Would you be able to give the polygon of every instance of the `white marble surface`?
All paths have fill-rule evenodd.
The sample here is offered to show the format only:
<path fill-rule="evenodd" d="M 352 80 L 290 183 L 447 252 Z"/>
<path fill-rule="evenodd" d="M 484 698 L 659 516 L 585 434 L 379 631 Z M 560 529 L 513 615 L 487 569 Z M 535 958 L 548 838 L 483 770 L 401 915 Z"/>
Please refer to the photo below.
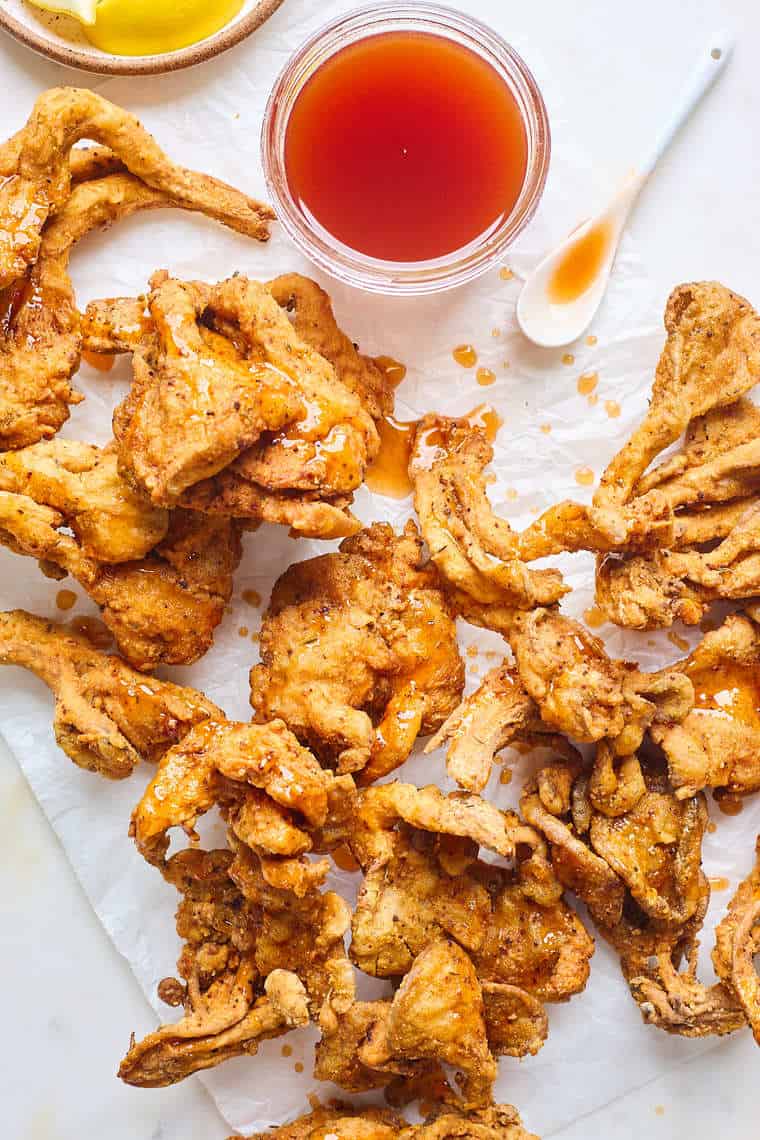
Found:
<path fill-rule="evenodd" d="M 693 55 L 711 29 L 725 22 L 738 34 L 737 54 L 726 76 L 663 163 L 644 195 L 631 226 L 658 295 L 663 298 L 674 281 L 714 276 L 760 301 L 756 278 L 760 241 L 760 153 L 754 141 L 760 110 L 756 47 L 760 33 L 760 10 L 753 0 L 684 4 L 679 0 L 641 0 L 634 5 L 587 0 L 571 5 L 564 0 L 534 0 L 525 8 L 498 0 L 459 0 L 460 5 L 488 19 L 518 46 L 524 28 L 543 28 L 544 62 L 566 87 L 565 113 L 594 163 L 588 172 L 590 199 L 614 184 L 635 159 Z M 53 835 L 13 761 L 4 752 L 0 757 L 0 895 L 3 899 L 0 944 L 5 1029 L 0 1057 L 1 1136 L 14 1140 L 70 1140 L 107 1135 L 108 1140 L 222 1140 L 225 1127 L 196 1080 L 163 1092 L 124 1088 L 113 1076 L 128 1030 L 146 1031 L 153 1022 L 133 977 L 95 919 Z M 757 1055 L 745 1034 L 720 1042 L 667 1077 L 650 1083 L 555 1134 L 563 1140 L 706 1137 L 749 1140 L 758 1133 L 754 1077 Z M 0 44 L 0 80 L 3 93 L 26 105 L 44 87 L 63 82 L 87 83 L 88 78 L 39 60 L 5 38 Z M 202 70 L 167 80 L 137 80 L 141 105 L 198 90 L 205 81 L 223 84 L 225 69 L 256 68 L 256 39 Z M 610 105 L 625 107 L 618 128 L 609 130 Z M 287 21 L 288 0 L 275 20 Z M 130 101 L 130 85 L 124 82 L 123 99 Z"/>

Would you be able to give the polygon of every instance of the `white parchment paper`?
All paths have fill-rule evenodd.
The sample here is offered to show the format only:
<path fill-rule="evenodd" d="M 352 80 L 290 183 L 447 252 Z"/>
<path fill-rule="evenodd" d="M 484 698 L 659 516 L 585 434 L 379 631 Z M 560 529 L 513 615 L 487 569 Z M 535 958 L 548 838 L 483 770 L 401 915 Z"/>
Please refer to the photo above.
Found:
<path fill-rule="evenodd" d="M 558 85 L 542 68 L 540 48 L 504 27 L 537 75 L 549 107 L 554 137 L 551 174 L 539 214 L 507 259 L 514 276 L 505 281 L 496 269 L 470 287 L 444 296 L 402 302 L 360 295 L 325 279 L 340 322 L 368 353 L 387 353 L 406 363 L 409 372 L 397 395 L 397 415 L 408 419 L 431 410 L 459 414 L 488 401 L 505 420 L 496 442 L 492 501 L 518 528 L 561 497 L 589 500 L 593 488 L 577 484 L 575 471 L 586 466 L 597 475 L 642 415 L 662 337 L 660 313 L 632 244 L 624 241 L 606 300 L 590 331 L 597 343 L 571 345 L 572 363 L 563 362 L 563 352 L 530 348 L 517 332 L 513 314 L 521 279 L 549 245 L 580 221 L 594 203 L 590 161 L 572 142 Z M 96 912 L 161 1017 L 172 1016 L 156 999 L 156 983 L 173 970 L 179 946 L 172 922 L 177 896 L 137 854 L 126 833 L 130 813 L 151 773 L 146 766 L 124 783 L 109 783 L 79 770 L 55 747 L 50 726 L 52 702 L 46 687 L 19 669 L 0 671 L 0 726 L 46 812 Z M 611 952 L 599 944 L 587 990 L 566 1005 L 551 1007 L 549 1042 L 534 1059 L 502 1061 L 496 1096 L 518 1105 L 529 1128 L 545 1135 L 709 1048 L 734 1048 L 730 1042 L 680 1040 L 644 1027 Z M 138 113 L 174 158 L 255 192 L 264 192 L 258 157 L 258 131 L 265 97 L 285 57 L 321 22 L 351 5 L 289 0 L 257 37 L 256 67 L 244 68 L 240 52 L 187 76 L 161 78 L 159 99 L 155 82 L 93 81 L 92 86 Z M 134 218 L 105 234 L 88 238 L 73 256 L 72 271 L 80 300 L 143 291 L 151 271 L 164 266 L 175 275 L 216 279 L 237 270 L 265 279 L 288 270 L 313 272 L 277 228 L 269 245 L 261 248 L 206 221 L 173 211 Z M 253 636 L 260 624 L 260 611 L 243 600 L 243 591 L 255 590 L 266 600 L 274 578 L 290 563 L 331 546 L 289 539 L 282 529 L 266 527 L 248 537 L 232 605 L 207 656 L 193 668 L 172 670 L 172 678 L 201 688 L 234 718 L 249 719 L 247 672 L 258 656 Z M 247 1132 L 289 1119 L 306 1107 L 308 1093 L 333 1094 L 310 1077 L 314 1030 L 288 1036 L 294 1054 L 284 1060 L 280 1041 L 265 1043 L 257 1057 L 231 1061 L 201 1077 L 231 1127 Z M 735 884 L 749 869 L 760 821 L 760 802 L 750 800 L 736 819 L 715 814 L 719 829 L 705 837 L 706 872 Z M 104 377 L 84 365 L 77 381 L 87 400 L 75 409 L 63 435 L 103 443 L 110 437 L 110 411 L 126 390 L 129 370 L 125 360 Z M 20 606 L 55 618 L 57 585 L 42 577 L 34 563 L 0 550 L 0 598 L 3 608 Z M 606 626 L 600 631 L 612 653 L 637 658 L 646 667 L 659 667 L 682 654 L 666 635 L 633 635 Z M 592 559 L 578 554 L 557 560 L 574 590 L 562 607 L 576 617 L 593 603 Z M 462 625 L 462 643 L 479 651 L 467 658 L 470 689 L 501 654 L 500 639 Z M 398 525 L 411 515 L 411 505 L 360 491 L 355 511 L 364 520 L 386 519 Z M 452 359 L 452 348 L 465 341 L 477 347 L 478 364 L 495 372 L 497 380 L 485 389 Z M 442 755 L 412 758 L 398 775 L 418 782 L 446 783 Z M 515 757 L 514 779 L 508 787 L 493 780 L 487 793 L 501 806 L 515 805 L 528 760 Z M 715 892 L 703 940 L 707 951 L 731 890 Z M 576 391 L 577 377 L 588 370 L 600 374 L 595 405 Z M 28 108 L 5 105 L 0 113 L 4 136 L 20 125 Z M 357 877 L 336 872 L 336 887 L 351 897 Z M 77 587 L 78 602 L 70 617 L 96 612 Z M 619 417 L 608 415 L 608 401 L 620 405 Z M 703 976 L 712 977 L 706 952 Z M 125 1050 L 132 1026 L 124 1025 Z"/>

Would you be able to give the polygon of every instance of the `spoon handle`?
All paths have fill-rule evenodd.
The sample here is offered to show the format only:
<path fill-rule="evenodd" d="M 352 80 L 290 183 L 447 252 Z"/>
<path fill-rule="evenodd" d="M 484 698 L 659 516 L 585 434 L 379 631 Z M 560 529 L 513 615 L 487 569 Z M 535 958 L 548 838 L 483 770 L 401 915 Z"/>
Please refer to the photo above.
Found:
<path fill-rule="evenodd" d="M 698 62 L 681 92 L 673 111 L 664 125 L 653 147 L 640 167 L 638 172 L 643 180 L 650 174 L 669 145 L 696 105 L 722 72 L 728 62 L 732 52 L 734 40 L 728 31 L 724 30 L 714 35 L 704 49 Z"/>

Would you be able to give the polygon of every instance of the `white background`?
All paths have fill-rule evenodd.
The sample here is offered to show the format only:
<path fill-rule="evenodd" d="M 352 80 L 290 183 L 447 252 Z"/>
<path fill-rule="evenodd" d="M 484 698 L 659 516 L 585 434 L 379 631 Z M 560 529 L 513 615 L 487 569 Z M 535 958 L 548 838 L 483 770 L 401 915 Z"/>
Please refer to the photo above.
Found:
<path fill-rule="evenodd" d="M 760 111 L 757 46 L 760 41 L 760 9 L 749 0 L 718 4 L 644 0 L 634 4 L 534 0 L 523 6 L 498 0 L 460 0 L 461 6 L 494 24 L 516 46 L 541 44 L 542 60 L 527 59 L 561 94 L 562 128 L 588 157 L 589 203 L 599 200 L 635 161 L 709 30 L 726 22 L 738 36 L 736 55 L 725 77 L 668 155 L 644 195 L 630 228 L 660 301 L 675 281 L 715 277 L 758 302 L 757 265 L 760 255 L 760 150 L 756 143 Z M 0 1135 L 17 1140 L 69 1140 L 101 1136 L 116 1140 L 221 1140 L 228 1131 L 200 1086 L 192 1080 L 165 1092 L 132 1090 L 120 1085 L 112 1075 L 129 1027 L 145 1032 L 154 1022 L 136 983 L 93 915 L 14 760 L 0 759 L 0 797 L 3 825 L 0 831 L 0 958 L 4 1021 L 0 1054 Z M 739 1039 L 724 1041 L 692 1061 L 686 1049 L 682 1066 L 554 1134 L 564 1140 L 697 1137 L 751 1138 L 758 1134 L 753 1057 Z M 166 79 L 123 80 L 108 93 L 150 117 L 150 107 L 179 99 L 202 115 L 204 90 L 223 95 L 229 77 L 256 76 L 257 46 L 287 26 L 290 11 L 303 9 L 305 0 L 287 0 L 268 28 L 226 56 L 198 70 Z M 3 93 L 1 124 L 16 127 L 39 90 L 58 83 L 100 83 L 39 60 L 7 39 L 0 44 L 0 89 Z M 568 219 L 558 219 L 558 237 Z M 593 1070 L 579 1079 L 594 1081 Z"/>

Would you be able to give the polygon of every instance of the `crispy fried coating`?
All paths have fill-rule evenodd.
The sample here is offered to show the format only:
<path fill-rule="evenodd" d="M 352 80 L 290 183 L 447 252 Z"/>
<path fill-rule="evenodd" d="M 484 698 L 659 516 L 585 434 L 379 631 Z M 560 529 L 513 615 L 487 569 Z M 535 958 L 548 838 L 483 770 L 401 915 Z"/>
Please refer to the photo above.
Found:
<path fill-rule="evenodd" d="M 679 665 L 695 687 L 695 706 L 679 724 L 652 726 L 651 735 L 667 758 L 670 781 L 678 798 L 690 797 L 705 787 L 726 788 L 737 795 L 756 791 L 760 786 L 760 635 L 756 625 L 739 614 L 728 615 L 719 629 L 708 632 L 692 653 Z"/>
<path fill-rule="evenodd" d="M 680 285 L 669 296 L 665 313 L 666 342 L 657 367 L 649 409 L 643 421 L 603 474 L 594 499 L 595 506 L 601 507 L 626 503 L 649 464 L 664 448 L 678 439 L 693 420 L 717 408 L 734 403 L 760 379 L 760 319 L 746 300 L 714 281 Z"/>
<path fill-rule="evenodd" d="M 185 1013 L 178 1023 L 164 1025 L 138 1043 L 133 1038 L 118 1071 L 122 1081 L 140 1087 L 160 1087 L 172 1084 L 199 1070 L 207 1069 L 232 1056 L 255 1053 L 261 1041 L 308 1023 L 308 1001 L 304 985 L 295 974 L 279 968 L 262 977 L 256 963 L 257 928 L 266 919 L 256 901 L 247 899 L 231 876 L 234 854 L 224 850 L 205 852 L 197 848 L 179 852 L 164 866 L 164 876 L 182 895 L 177 914 L 177 931 L 184 943 L 177 968 L 183 983 L 161 984 L 164 992 L 180 994 Z"/>
<path fill-rule="evenodd" d="M 441 745 L 448 744 L 446 762 L 448 774 L 462 787 L 469 791 L 481 792 L 487 784 L 497 753 L 513 744 L 526 743 L 566 750 L 567 745 L 563 737 L 553 734 L 540 718 L 538 707 L 523 685 L 515 667 L 505 662 L 488 672 L 475 692 L 464 698 L 425 747 L 425 752 L 431 752 Z"/>
<path fill-rule="evenodd" d="M 406 760 L 417 736 L 435 731 L 458 702 L 464 682 L 464 669 L 457 645 L 453 615 L 442 591 L 435 567 L 423 559 L 421 539 L 411 521 L 399 537 L 388 524 L 376 524 L 341 544 L 340 551 L 292 565 L 276 583 L 263 622 L 260 645 L 262 662 L 251 670 L 251 702 L 258 720 L 280 716 L 303 742 L 309 745 L 324 764 L 336 766 L 339 771 L 362 771 L 361 779 L 368 782 L 393 770 Z"/>
<path fill-rule="evenodd" d="M 376 1023 L 362 1051 L 366 1065 L 404 1072 L 405 1064 L 426 1061 L 453 1065 L 458 1071 L 464 1105 L 468 1108 L 486 1107 L 491 1101 L 491 1090 L 497 1071 L 497 1064 L 489 1048 L 482 990 L 473 966 L 467 954 L 455 943 L 440 939 L 429 944 L 415 959 L 396 992 L 384 1020 Z"/>
<path fill-rule="evenodd" d="M 296 332 L 301 339 L 332 364 L 341 382 L 356 395 L 375 421 L 392 411 L 394 402 L 393 391 L 384 371 L 369 357 L 360 353 L 351 339 L 337 324 L 328 294 L 314 281 L 300 274 L 290 273 L 278 277 L 269 282 L 267 287 L 279 305 L 288 312 Z"/>
<path fill-rule="evenodd" d="M 133 358 L 134 377 L 132 390 L 114 414 L 114 429 L 122 474 L 159 506 L 174 506 L 186 489 L 223 470 L 266 431 L 277 431 L 302 414 L 303 406 L 289 374 L 295 369 L 316 367 L 317 358 L 298 345 L 288 321 L 263 287 L 244 278 L 232 278 L 210 289 L 200 288 L 157 273 L 153 279 L 148 304 L 153 329 L 140 344 Z M 245 356 L 224 340 L 206 341 L 198 322 L 209 306 L 237 322 Z"/>
<path fill-rule="evenodd" d="M 520 805 L 527 819 L 544 833 L 550 845 L 554 869 L 560 879 L 586 902 L 599 932 L 619 954 L 622 971 L 645 1020 L 673 1034 L 692 1037 L 731 1032 L 744 1024 L 744 1014 L 730 987 L 722 982 L 706 987 L 696 977 L 698 937 L 709 899 L 709 884 L 701 869 L 701 842 L 707 820 L 703 796 L 677 800 L 662 771 L 642 763 L 643 790 L 634 807 L 616 816 L 596 810 L 589 795 L 589 774 L 582 772 L 575 778 L 566 801 L 552 804 L 553 796 L 544 794 L 556 785 L 552 778 L 545 784 L 540 777 L 526 786 Z"/>
<path fill-rule="evenodd" d="M 274 216 L 271 209 L 210 176 L 195 173 L 172 163 L 135 117 L 89 89 L 53 88 L 40 95 L 26 124 L 0 148 L 0 289 L 20 278 L 37 259 L 40 245 L 40 232 L 47 219 L 57 214 L 69 196 L 72 174 L 70 155 L 75 143 L 86 138 L 104 145 L 142 182 L 189 207 L 199 209 L 241 233 L 264 241 L 268 236 L 268 223 Z M 80 178 L 83 164 L 88 176 L 95 171 L 87 158 L 75 156 L 75 175 Z"/>
<path fill-rule="evenodd" d="M 527 608 L 556 603 L 567 591 L 557 570 L 529 570 L 519 558 L 517 538 L 506 521 L 495 515 L 488 500 L 484 470 L 492 458 L 493 450 L 482 431 L 468 421 L 428 415 L 421 421 L 416 432 L 409 472 L 414 486 L 414 503 L 431 556 L 448 587 L 461 591 L 479 604 Z"/>
<path fill-rule="evenodd" d="M 18 610 L 0 614 L 0 662 L 30 669 L 47 684 L 55 696 L 54 731 L 59 746 L 78 766 L 116 780 L 128 776 L 141 760 L 156 761 L 196 724 L 210 717 L 220 717 L 222 711 L 197 690 L 142 676 L 119 658 L 97 651 L 84 636 L 72 633 L 60 625 Z"/>
<path fill-rule="evenodd" d="M 712 956 L 713 963 L 717 974 L 722 981 L 730 986 L 740 1003 L 757 1043 L 760 1044 L 760 981 L 755 965 L 756 956 L 760 948 L 760 838 L 757 839 L 755 851 L 755 863 L 749 874 L 739 885 L 729 904 L 727 913 L 716 928 L 716 941 Z"/>
<path fill-rule="evenodd" d="M 386 1109 L 360 1108 L 341 1106 L 334 1108 L 320 1108 L 292 1122 L 266 1132 L 254 1134 L 247 1140 L 324 1140 L 328 1136 L 341 1140 L 440 1140 L 540 1140 L 534 1134 L 530 1134 L 522 1127 L 520 1117 L 511 1105 L 493 1105 L 485 1109 L 465 1112 L 455 1107 L 442 1107 L 431 1115 L 421 1124 L 410 1126 L 400 1117 Z"/>
<path fill-rule="evenodd" d="M 169 525 L 168 512 L 137 496 L 117 472 L 117 459 L 115 451 L 76 441 L 57 439 L 39 443 L 17 451 L 0 454 L 0 490 L 24 495 L 60 513 L 77 540 L 83 555 L 105 563 L 116 563 L 143 558 L 166 537 Z"/>
<path fill-rule="evenodd" d="M 351 959 L 366 973 L 382 977 L 400 976 L 410 968 L 413 958 L 434 938 L 448 936 L 469 952 L 481 981 L 511 987 L 505 1001 L 519 1000 L 510 990 L 517 990 L 541 1001 L 562 1001 L 583 989 L 588 976 L 588 962 L 594 947 L 580 921 L 561 899 L 541 906 L 524 893 L 519 867 L 513 872 L 472 859 L 465 868 L 449 873 L 443 864 L 439 840 L 402 827 L 394 836 L 392 855 L 385 862 L 377 860 L 366 871 L 352 921 Z"/>
<path fill-rule="evenodd" d="M 69 524 L 63 514 L 25 495 L 0 490 L 0 542 L 17 553 L 29 555 L 47 564 L 75 577 L 101 609 L 104 623 L 111 630 L 121 654 L 137 669 L 150 670 L 161 664 L 189 664 L 208 650 L 232 592 L 232 577 L 242 555 L 239 527 L 231 520 L 210 518 L 179 510 L 172 513 L 166 536 L 145 558 L 112 564 L 85 555 L 77 540 L 62 529 Z"/>

